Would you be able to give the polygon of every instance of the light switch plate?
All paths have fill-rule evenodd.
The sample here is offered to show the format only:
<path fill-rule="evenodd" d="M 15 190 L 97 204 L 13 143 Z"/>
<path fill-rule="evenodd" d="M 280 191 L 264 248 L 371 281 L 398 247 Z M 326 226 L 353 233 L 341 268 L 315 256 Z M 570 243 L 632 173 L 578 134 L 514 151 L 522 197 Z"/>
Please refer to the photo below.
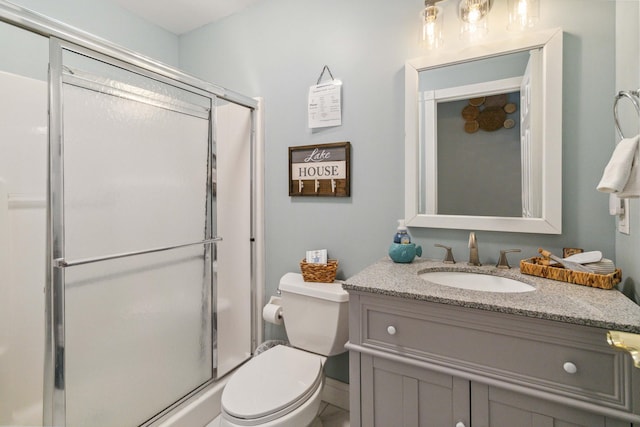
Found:
<path fill-rule="evenodd" d="M 623 234 L 630 235 L 630 213 L 629 215 L 630 206 L 629 199 L 622 199 L 621 201 L 623 204 L 623 211 L 621 215 L 618 215 L 618 231 Z"/>

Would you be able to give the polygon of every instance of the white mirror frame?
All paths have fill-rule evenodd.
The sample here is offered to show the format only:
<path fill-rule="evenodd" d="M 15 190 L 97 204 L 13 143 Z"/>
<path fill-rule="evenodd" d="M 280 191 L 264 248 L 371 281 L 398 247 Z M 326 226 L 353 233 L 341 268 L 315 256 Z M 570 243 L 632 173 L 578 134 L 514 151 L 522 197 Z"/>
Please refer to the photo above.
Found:
<path fill-rule="evenodd" d="M 431 56 L 421 57 L 407 61 L 405 67 L 405 221 L 408 226 L 419 227 L 552 234 L 561 234 L 562 230 L 562 54 L 562 29 L 556 29 L 527 33 L 508 39 L 470 47 L 456 52 L 439 52 Z M 493 57 L 542 47 L 542 121 L 542 214 L 540 218 L 501 217 L 423 214 L 419 213 L 420 187 L 419 155 L 420 151 L 418 98 L 419 84 L 419 72 L 456 64 Z"/>

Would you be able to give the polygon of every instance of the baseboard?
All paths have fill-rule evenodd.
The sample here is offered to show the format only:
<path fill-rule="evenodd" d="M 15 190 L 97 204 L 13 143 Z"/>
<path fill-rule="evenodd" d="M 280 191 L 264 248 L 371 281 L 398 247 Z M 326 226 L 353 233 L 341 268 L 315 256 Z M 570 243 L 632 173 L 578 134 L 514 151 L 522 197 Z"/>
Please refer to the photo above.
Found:
<path fill-rule="evenodd" d="M 349 412 L 349 385 L 340 381 L 328 377 L 326 378 L 322 394 L 322 400 L 330 404 L 345 410 Z"/>

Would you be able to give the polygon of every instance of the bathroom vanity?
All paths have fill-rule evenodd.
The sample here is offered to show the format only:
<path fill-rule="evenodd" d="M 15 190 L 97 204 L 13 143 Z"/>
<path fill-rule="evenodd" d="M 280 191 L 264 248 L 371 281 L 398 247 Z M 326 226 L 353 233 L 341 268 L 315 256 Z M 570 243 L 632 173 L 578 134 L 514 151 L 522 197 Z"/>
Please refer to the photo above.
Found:
<path fill-rule="evenodd" d="M 351 426 L 498 427 L 576 425 L 594 427 L 629 426 L 640 422 L 640 372 L 628 353 L 610 347 L 606 341 L 609 330 L 640 333 L 640 308 L 616 290 L 602 290 L 523 275 L 517 269 L 499 270 L 492 266 L 470 267 L 422 260 L 402 265 L 384 259 L 347 280 L 343 286 L 350 294 L 350 356 Z M 439 285 L 419 277 L 423 272 L 452 270 L 497 275 L 517 280 L 535 287 L 535 291 L 514 293 L 474 291 Z"/>

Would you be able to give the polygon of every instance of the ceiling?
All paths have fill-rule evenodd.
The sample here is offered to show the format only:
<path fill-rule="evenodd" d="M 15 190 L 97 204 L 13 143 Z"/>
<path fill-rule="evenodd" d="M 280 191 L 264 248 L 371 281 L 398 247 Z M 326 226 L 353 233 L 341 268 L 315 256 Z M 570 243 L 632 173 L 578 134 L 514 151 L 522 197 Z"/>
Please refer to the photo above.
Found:
<path fill-rule="evenodd" d="M 260 0 L 110 0 L 123 8 L 144 19 L 178 35 L 182 34 L 235 13 Z"/>

